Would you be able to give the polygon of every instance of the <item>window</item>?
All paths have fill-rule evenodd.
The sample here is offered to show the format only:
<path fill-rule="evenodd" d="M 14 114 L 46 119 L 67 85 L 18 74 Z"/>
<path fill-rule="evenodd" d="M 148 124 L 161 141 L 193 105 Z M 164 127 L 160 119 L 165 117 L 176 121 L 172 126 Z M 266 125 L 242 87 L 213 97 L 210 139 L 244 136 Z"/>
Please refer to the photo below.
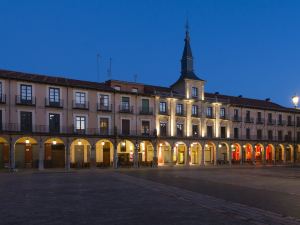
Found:
<path fill-rule="evenodd" d="M 176 114 L 179 115 L 183 115 L 183 104 L 177 104 L 176 107 Z"/>
<path fill-rule="evenodd" d="M 207 136 L 208 138 L 212 138 L 213 136 L 213 127 L 211 126 L 207 126 Z"/>
<path fill-rule="evenodd" d="M 150 122 L 148 121 L 142 121 L 142 130 L 141 131 L 142 135 L 149 135 L 150 133 Z"/>
<path fill-rule="evenodd" d="M 75 95 L 75 102 L 77 106 L 77 104 L 80 105 L 85 105 L 86 101 L 86 93 L 84 92 L 76 92 Z"/>
<path fill-rule="evenodd" d="M 257 139 L 260 140 L 262 139 L 262 131 L 263 130 L 259 129 L 257 131 Z"/>
<path fill-rule="evenodd" d="M 287 136 L 287 141 L 291 141 L 292 139 L 292 132 L 290 131 L 288 131 Z"/>
<path fill-rule="evenodd" d="M 239 128 L 234 128 L 234 138 L 237 139 L 239 138 Z"/>
<path fill-rule="evenodd" d="M 129 135 L 130 133 L 130 120 L 128 119 L 122 119 L 122 135 Z"/>
<path fill-rule="evenodd" d="M 114 86 L 114 89 L 118 91 L 120 91 L 121 87 L 120 89 L 120 86 Z"/>
<path fill-rule="evenodd" d="M 278 125 L 283 125 L 282 116 L 282 114 L 279 114 L 278 117 Z"/>
<path fill-rule="evenodd" d="M 192 96 L 193 98 L 197 98 L 198 96 L 198 88 L 196 87 L 192 87 Z"/>
<path fill-rule="evenodd" d="M 223 127 L 222 125 L 221 130 L 221 138 L 226 138 L 226 127 Z"/>
<path fill-rule="evenodd" d="M 130 108 L 130 98 L 128 97 L 122 97 L 121 102 L 121 109 L 124 110 L 129 110 Z"/>
<path fill-rule="evenodd" d="M 225 117 L 226 113 L 225 108 L 221 108 L 220 111 L 220 118 L 225 119 Z"/>
<path fill-rule="evenodd" d="M 3 128 L 2 119 L 2 110 L 0 110 L 0 130 L 4 129 Z"/>
<path fill-rule="evenodd" d="M 2 90 L 3 86 L 2 88 L 2 82 L 0 80 L 0 95 L 4 94 L 3 93 L 3 88 Z"/>
<path fill-rule="evenodd" d="M 239 110 L 238 109 L 234 109 L 234 118 L 232 118 L 236 121 L 237 121 L 241 120 L 239 118 Z"/>
<path fill-rule="evenodd" d="M 165 122 L 160 122 L 160 136 L 167 136 L 167 123 Z"/>
<path fill-rule="evenodd" d="M 183 137 L 183 124 L 179 123 L 178 122 L 176 126 L 177 130 L 177 136 L 179 137 Z"/>
<path fill-rule="evenodd" d="M 249 122 L 247 123 L 251 122 L 251 118 L 250 117 L 251 113 L 248 109 L 246 112 L 246 122 Z"/>
<path fill-rule="evenodd" d="M 21 84 L 20 88 L 22 89 L 20 91 L 21 95 L 21 103 L 32 103 L 32 86 L 30 85 Z"/>
<path fill-rule="evenodd" d="M 273 140 L 273 131 L 272 130 L 268 130 L 268 140 Z"/>
<path fill-rule="evenodd" d="M 86 128 L 86 117 L 84 116 L 76 116 L 75 121 L 75 130 L 78 132 L 84 132 Z"/>
<path fill-rule="evenodd" d="M 297 120 L 297 127 L 300 127 L 300 117 L 298 115 Z"/>
<path fill-rule="evenodd" d="M 52 113 L 50 113 L 49 116 L 49 132 L 58 133 L 60 132 L 60 114 Z"/>
<path fill-rule="evenodd" d="M 278 133 L 278 141 L 282 141 L 283 139 L 283 134 L 281 130 L 279 130 Z"/>
<path fill-rule="evenodd" d="M 149 111 L 149 99 L 142 99 L 142 106 L 141 111 L 144 113 L 149 113 L 150 109 Z"/>
<path fill-rule="evenodd" d="M 100 135 L 108 135 L 109 133 L 109 118 L 105 118 L 101 117 L 100 120 Z"/>
<path fill-rule="evenodd" d="M 288 126 L 292 126 L 292 118 L 289 114 L 288 119 Z"/>
<path fill-rule="evenodd" d="M 20 114 L 20 127 L 21 131 L 25 131 L 30 132 L 32 131 L 32 112 L 25 112 L 21 111 Z"/>
<path fill-rule="evenodd" d="M 268 113 L 268 124 L 273 124 L 272 115 L 272 113 Z"/>
<path fill-rule="evenodd" d="M 198 116 L 198 106 L 196 105 L 192 105 L 192 116 Z"/>
<path fill-rule="evenodd" d="M 300 140 L 300 132 L 298 130 L 297 135 L 297 142 L 299 142 Z"/>
<path fill-rule="evenodd" d="M 167 111 L 167 106 L 166 102 L 160 102 L 159 109 L 161 113 L 166 113 Z"/>
<path fill-rule="evenodd" d="M 49 103 L 59 103 L 60 99 L 60 90 L 61 89 L 57 88 L 50 87 L 49 90 Z"/>
<path fill-rule="evenodd" d="M 199 135 L 199 126 L 195 124 L 193 124 L 192 127 L 192 133 L 193 137 L 198 137 Z"/>
<path fill-rule="evenodd" d="M 251 138 L 250 135 L 250 128 L 246 128 L 246 139 L 250 139 Z"/>
<path fill-rule="evenodd" d="M 208 107 L 207 110 L 207 116 L 208 118 L 212 118 L 213 117 L 212 113 L 213 115 L 212 111 L 212 107 Z"/>
<path fill-rule="evenodd" d="M 101 94 L 100 97 L 100 105 L 104 107 L 109 107 L 109 95 L 107 95 Z"/>
<path fill-rule="evenodd" d="M 138 88 L 132 88 L 132 91 L 133 93 L 137 93 L 138 92 Z"/>

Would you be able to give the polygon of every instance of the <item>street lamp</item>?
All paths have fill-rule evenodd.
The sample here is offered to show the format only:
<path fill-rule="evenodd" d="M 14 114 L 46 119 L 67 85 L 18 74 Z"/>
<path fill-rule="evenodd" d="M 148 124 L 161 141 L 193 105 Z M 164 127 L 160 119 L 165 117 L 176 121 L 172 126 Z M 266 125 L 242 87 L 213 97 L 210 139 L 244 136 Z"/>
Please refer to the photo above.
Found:
<path fill-rule="evenodd" d="M 296 110 L 294 112 L 294 148 L 293 146 L 294 163 L 296 163 L 296 155 L 297 157 L 296 152 Z M 292 102 L 295 108 L 296 109 L 298 108 L 299 100 L 299 96 L 296 95 L 292 97 Z"/>

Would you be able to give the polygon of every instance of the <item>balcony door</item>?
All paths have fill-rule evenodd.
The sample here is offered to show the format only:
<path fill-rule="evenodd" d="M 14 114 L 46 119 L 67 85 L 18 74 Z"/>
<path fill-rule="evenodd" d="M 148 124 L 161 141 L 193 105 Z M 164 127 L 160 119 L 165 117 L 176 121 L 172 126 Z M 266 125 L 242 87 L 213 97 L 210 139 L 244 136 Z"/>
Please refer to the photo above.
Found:
<path fill-rule="evenodd" d="M 109 127 L 109 119 L 107 118 L 100 118 L 100 134 L 103 135 L 108 135 Z"/>
<path fill-rule="evenodd" d="M 129 135 L 130 133 L 130 120 L 126 119 L 122 119 L 122 135 Z"/>
<path fill-rule="evenodd" d="M 22 104 L 31 104 L 32 102 L 32 85 L 28 85 L 22 84 L 20 86 L 20 100 Z"/>
<path fill-rule="evenodd" d="M 20 127 L 21 131 L 25 131 L 30 132 L 32 131 L 32 112 L 22 112 L 24 111 L 20 112 Z"/>
<path fill-rule="evenodd" d="M 55 133 L 59 133 L 60 131 L 60 114 L 50 113 L 49 116 L 49 131 Z"/>

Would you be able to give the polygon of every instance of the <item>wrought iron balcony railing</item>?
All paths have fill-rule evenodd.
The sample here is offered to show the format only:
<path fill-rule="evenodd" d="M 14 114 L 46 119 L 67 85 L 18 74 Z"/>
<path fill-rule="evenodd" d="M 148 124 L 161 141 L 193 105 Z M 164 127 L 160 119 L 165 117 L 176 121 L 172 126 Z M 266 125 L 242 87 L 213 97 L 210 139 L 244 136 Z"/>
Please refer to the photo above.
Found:
<path fill-rule="evenodd" d="M 29 97 L 25 98 L 22 96 L 16 95 L 15 100 L 17 105 L 35 106 L 36 104 L 36 97 Z"/>
<path fill-rule="evenodd" d="M 50 98 L 45 98 L 45 105 L 46 107 L 59 108 L 63 108 L 63 100 L 61 99 L 59 99 L 55 101 L 48 99 Z"/>

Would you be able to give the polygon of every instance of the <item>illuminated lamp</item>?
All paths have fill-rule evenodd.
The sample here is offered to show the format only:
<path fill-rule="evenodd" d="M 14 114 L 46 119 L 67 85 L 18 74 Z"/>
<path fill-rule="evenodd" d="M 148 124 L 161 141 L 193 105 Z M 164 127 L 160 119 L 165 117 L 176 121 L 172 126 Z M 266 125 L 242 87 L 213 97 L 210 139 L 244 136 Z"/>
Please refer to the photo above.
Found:
<path fill-rule="evenodd" d="M 27 138 L 25 141 L 26 144 L 29 144 L 30 142 L 31 141 Z"/>

